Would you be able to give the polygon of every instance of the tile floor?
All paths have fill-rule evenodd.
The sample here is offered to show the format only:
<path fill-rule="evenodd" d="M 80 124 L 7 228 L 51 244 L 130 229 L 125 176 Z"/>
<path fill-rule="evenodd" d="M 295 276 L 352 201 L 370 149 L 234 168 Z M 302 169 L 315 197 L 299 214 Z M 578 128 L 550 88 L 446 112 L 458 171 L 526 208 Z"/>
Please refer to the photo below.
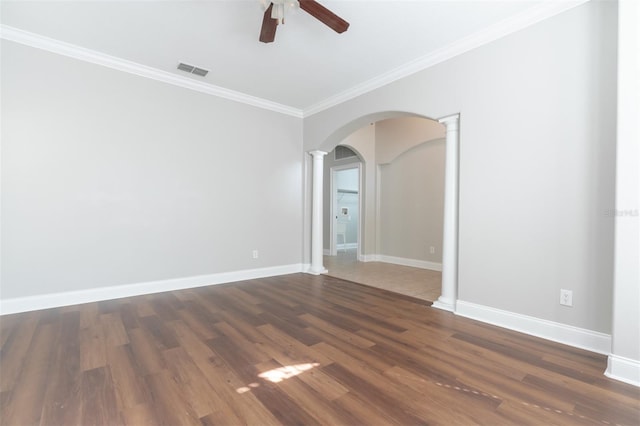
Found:
<path fill-rule="evenodd" d="M 327 275 L 387 290 L 433 302 L 441 295 L 441 272 L 398 265 L 381 262 L 357 262 L 356 248 L 345 251 L 340 251 L 338 256 L 324 256 L 324 265 L 329 271 Z"/>

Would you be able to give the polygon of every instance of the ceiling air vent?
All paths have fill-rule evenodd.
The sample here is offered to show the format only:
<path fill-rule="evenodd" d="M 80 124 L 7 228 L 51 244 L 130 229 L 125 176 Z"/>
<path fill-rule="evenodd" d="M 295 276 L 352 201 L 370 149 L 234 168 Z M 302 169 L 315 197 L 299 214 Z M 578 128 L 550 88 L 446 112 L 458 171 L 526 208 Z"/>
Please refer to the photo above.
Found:
<path fill-rule="evenodd" d="M 209 71 L 201 68 L 195 67 L 192 72 L 192 74 L 193 74 L 204 77 L 205 76 L 206 76 Z"/>
<path fill-rule="evenodd" d="M 179 63 L 177 67 L 177 69 L 196 75 L 204 77 L 205 76 L 206 76 L 209 71 L 208 70 L 191 65 L 183 63 Z"/>
<path fill-rule="evenodd" d="M 345 146 L 339 145 L 335 147 L 334 156 L 335 160 L 339 160 L 348 158 L 357 157 L 357 155 L 354 151 L 347 147 Z"/>

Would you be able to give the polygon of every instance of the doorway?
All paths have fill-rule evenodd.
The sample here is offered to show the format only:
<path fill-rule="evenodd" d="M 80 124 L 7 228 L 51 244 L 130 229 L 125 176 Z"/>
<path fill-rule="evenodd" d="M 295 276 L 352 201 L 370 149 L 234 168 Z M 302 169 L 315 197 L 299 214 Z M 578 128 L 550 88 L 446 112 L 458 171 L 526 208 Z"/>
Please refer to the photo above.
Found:
<path fill-rule="evenodd" d="M 331 167 L 330 172 L 330 210 L 331 214 L 330 229 L 330 245 L 329 256 L 345 256 L 350 255 L 356 259 L 360 257 L 361 213 L 362 209 L 361 202 L 361 163 L 352 163 L 343 165 Z"/>

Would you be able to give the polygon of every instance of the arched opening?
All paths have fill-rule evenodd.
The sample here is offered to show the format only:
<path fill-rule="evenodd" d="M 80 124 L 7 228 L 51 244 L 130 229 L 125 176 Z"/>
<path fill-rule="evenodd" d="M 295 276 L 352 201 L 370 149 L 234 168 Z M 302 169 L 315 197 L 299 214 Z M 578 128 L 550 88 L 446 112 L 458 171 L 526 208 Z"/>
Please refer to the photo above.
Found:
<path fill-rule="evenodd" d="M 457 266 L 457 169 L 458 119 L 457 115 L 441 120 L 435 120 L 418 114 L 397 112 L 381 112 L 356 119 L 333 132 L 321 146 L 323 150 L 313 151 L 314 165 L 318 164 L 323 167 L 324 171 L 314 170 L 313 178 L 323 179 L 322 192 L 327 193 L 324 183 L 328 181 L 324 175 L 326 170 L 321 159 L 338 145 L 346 145 L 357 150 L 363 161 L 363 194 L 364 200 L 361 214 L 362 220 L 362 237 L 359 242 L 363 251 L 358 260 L 388 261 L 417 267 L 442 265 L 443 273 L 442 289 L 440 297 L 435 301 L 434 306 L 451 311 L 455 310 Z M 384 165 L 391 163 L 402 154 L 417 146 L 436 139 L 446 146 L 446 170 L 443 174 L 445 183 L 444 222 L 441 226 L 442 232 L 441 246 L 437 250 L 441 255 L 441 262 L 428 261 L 424 256 L 409 254 L 406 258 L 385 254 L 391 250 L 382 238 L 384 226 L 380 191 Z M 313 215 L 327 219 L 328 209 L 321 207 L 318 212 L 316 207 L 324 205 L 319 193 L 309 198 L 314 198 Z M 311 237 L 311 252 L 319 252 L 326 253 L 325 236 L 329 232 L 322 232 L 322 242 Z M 432 240 L 421 243 L 420 250 L 424 250 L 426 255 L 436 255 L 437 243 Z M 327 272 L 323 264 L 313 266 L 313 254 L 310 273 L 322 273 Z M 319 219 L 311 219 L 312 230 L 317 236 Z M 387 217 L 390 209 L 385 209 Z M 319 223 L 321 231 L 324 223 Z M 413 263 L 405 263 L 409 259 Z"/>
<path fill-rule="evenodd" d="M 364 222 L 362 218 L 363 208 L 364 178 L 363 173 L 365 165 L 363 158 L 354 147 L 340 144 L 325 156 L 324 168 L 323 217 L 324 221 L 323 250 L 325 256 L 338 256 L 343 258 L 347 256 L 356 260 L 363 254 L 363 248 L 361 244 L 364 231 L 361 226 Z"/>

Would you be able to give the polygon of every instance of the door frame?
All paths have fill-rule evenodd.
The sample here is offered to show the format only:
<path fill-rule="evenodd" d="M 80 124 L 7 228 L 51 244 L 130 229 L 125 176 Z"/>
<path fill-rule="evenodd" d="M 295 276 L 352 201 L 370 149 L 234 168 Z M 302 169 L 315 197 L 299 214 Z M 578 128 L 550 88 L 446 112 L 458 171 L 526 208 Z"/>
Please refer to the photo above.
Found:
<path fill-rule="evenodd" d="M 363 171 L 362 162 L 334 166 L 330 168 L 330 203 L 329 212 L 330 216 L 329 225 L 330 246 L 329 251 L 329 255 L 333 256 L 337 256 L 337 235 L 336 237 L 337 227 L 335 226 L 337 219 L 336 215 L 337 203 L 337 189 L 335 181 L 337 172 L 354 169 L 358 169 L 358 221 L 357 225 L 358 229 L 357 236 L 357 259 L 361 258 L 361 247 L 363 223 L 363 199 L 362 195 L 363 179 Z"/>

